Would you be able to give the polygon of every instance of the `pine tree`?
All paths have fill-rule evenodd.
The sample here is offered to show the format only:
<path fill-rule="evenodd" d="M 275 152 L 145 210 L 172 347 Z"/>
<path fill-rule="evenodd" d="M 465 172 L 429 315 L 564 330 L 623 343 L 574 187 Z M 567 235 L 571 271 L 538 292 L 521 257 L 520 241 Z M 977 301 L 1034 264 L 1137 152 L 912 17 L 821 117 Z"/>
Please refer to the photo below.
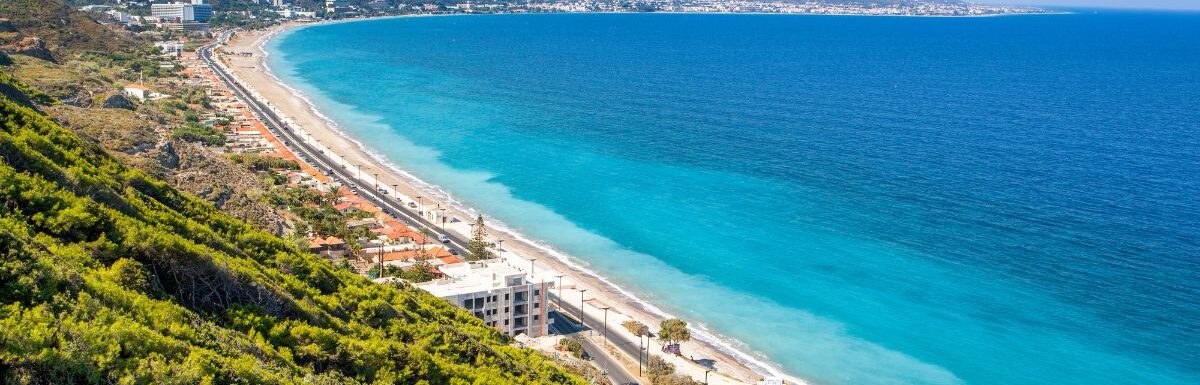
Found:
<path fill-rule="evenodd" d="M 482 215 L 479 215 L 473 227 L 472 238 L 467 245 L 467 260 L 474 261 L 489 259 L 493 257 L 492 253 L 489 249 L 490 245 L 487 240 L 489 236 Z"/>

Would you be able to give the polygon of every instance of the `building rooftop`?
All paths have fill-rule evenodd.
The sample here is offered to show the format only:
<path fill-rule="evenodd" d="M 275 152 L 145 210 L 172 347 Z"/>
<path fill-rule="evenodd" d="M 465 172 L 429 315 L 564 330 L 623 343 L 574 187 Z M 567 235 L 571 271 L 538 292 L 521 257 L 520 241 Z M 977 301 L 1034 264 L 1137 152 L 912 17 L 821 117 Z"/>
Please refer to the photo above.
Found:
<path fill-rule="evenodd" d="M 487 260 L 488 261 L 454 263 L 440 266 L 439 270 L 447 277 L 415 285 L 420 288 L 440 297 L 448 297 L 463 294 L 491 291 L 508 287 L 523 285 L 530 282 L 541 283 L 541 277 L 535 276 L 531 279 L 527 279 L 527 273 L 497 259 Z M 546 285 L 553 285 L 553 280 L 546 280 Z"/>

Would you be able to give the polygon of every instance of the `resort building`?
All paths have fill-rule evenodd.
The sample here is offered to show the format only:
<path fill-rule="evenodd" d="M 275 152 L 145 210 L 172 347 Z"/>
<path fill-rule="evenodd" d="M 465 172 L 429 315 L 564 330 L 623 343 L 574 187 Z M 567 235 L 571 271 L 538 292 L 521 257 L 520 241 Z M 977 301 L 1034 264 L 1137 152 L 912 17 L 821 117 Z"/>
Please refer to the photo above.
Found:
<path fill-rule="evenodd" d="M 547 290 L 553 288 L 553 281 L 544 281 L 536 276 L 531 277 L 526 273 L 497 259 L 478 262 L 467 262 L 443 265 L 438 268 L 447 277 L 437 280 L 416 284 L 416 286 L 467 310 L 492 327 L 513 336 L 524 334 L 530 337 L 546 336 L 549 327 Z"/>
<path fill-rule="evenodd" d="M 161 21 L 171 23 L 198 22 L 205 22 L 212 18 L 212 7 L 210 4 L 178 3 L 151 4 L 151 16 Z"/>

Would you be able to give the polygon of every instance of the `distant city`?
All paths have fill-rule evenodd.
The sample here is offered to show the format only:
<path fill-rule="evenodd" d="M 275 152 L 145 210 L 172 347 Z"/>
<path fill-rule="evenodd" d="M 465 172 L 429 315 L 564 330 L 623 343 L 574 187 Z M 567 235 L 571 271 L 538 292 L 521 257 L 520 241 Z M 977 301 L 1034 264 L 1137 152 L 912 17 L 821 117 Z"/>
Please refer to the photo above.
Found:
<path fill-rule="evenodd" d="M 906 16 L 981 16 L 1013 14 L 1046 13 L 1045 9 L 1032 7 L 976 4 L 959 1 L 935 0 L 873 1 L 788 1 L 766 0 L 656 0 L 550 1 L 524 2 L 439 0 L 435 1 L 367 0 L 260 0 L 256 2 L 221 2 L 210 5 L 207 0 L 169 1 L 109 1 L 98 4 L 92 0 L 76 0 L 81 10 L 95 14 L 108 13 L 111 21 L 137 28 L 149 26 L 178 30 L 207 32 L 209 24 L 245 27 L 258 27 L 287 19 L 314 20 L 388 15 L 435 14 L 550 13 L 609 12 L 740 13 Z"/>

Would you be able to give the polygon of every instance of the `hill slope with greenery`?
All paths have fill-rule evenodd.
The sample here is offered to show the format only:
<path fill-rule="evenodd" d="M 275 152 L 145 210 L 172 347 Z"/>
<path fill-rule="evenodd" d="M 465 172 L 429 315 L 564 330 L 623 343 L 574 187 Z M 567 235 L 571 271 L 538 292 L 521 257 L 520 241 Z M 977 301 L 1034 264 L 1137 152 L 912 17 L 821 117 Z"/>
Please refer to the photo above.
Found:
<path fill-rule="evenodd" d="M 506 345 L 506 337 L 444 301 L 410 287 L 377 285 L 296 248 L 287 242 L 223 214 L 218 209 L 127 166 L 33 110 L 0 95 L 0 255 L 0 375 L 5 383 L 312 383 L 424 383 L 435 384 L 582 383 L 545 358 L 531 351 Z M 8 91 L 28 89 L 8 78 L 0 80 Z"/>

